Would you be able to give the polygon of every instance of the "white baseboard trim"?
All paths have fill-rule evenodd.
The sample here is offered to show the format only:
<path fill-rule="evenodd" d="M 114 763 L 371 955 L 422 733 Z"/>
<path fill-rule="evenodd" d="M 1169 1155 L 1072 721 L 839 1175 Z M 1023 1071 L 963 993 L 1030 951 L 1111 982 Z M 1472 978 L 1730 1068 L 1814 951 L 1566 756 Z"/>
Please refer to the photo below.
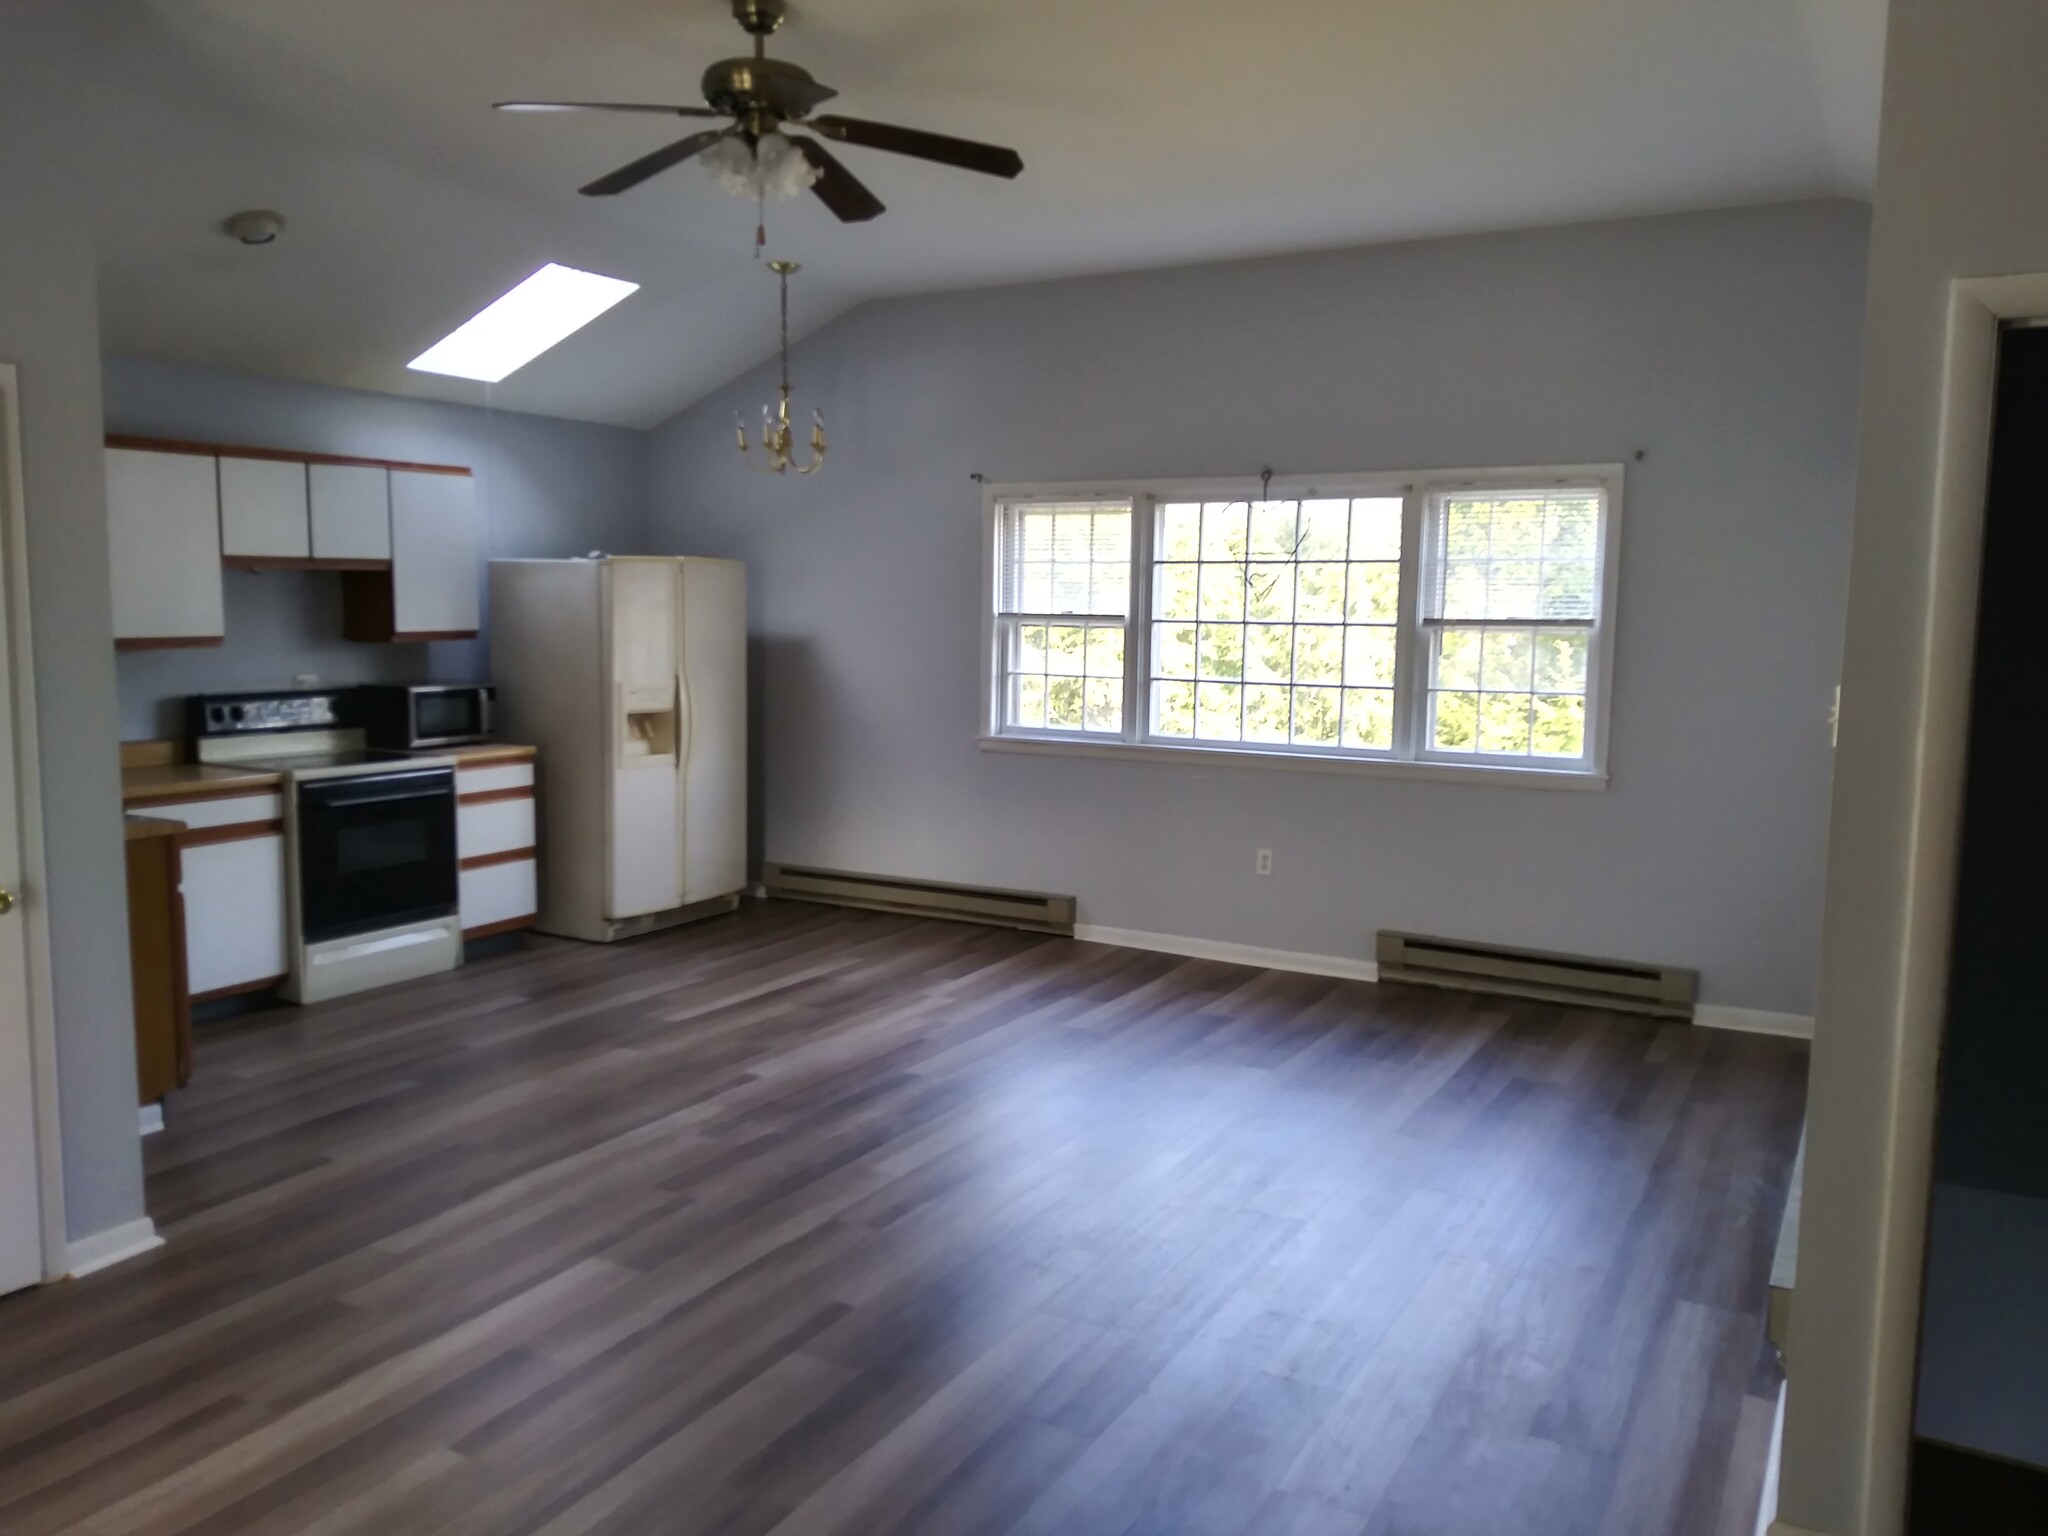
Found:
<path fill-rule="evenodd" d="M 139 1114 L 139 1133 L 144 1136 L 160 1132 L 166 1127 L 162 1102 L 140 1105 Z"/>
<path fill-rule="evenodd" d="M 1275 949 L 1183 936 L 1079 923 L 1073 936 L 1079 940 L 1255 967 L 1370 982 L 1378 980 L 1378 966 L 1374 960 Z M 1812 1017 L 1714 1004 L 1698 1005 L 1693 1023 L 1701 1027 L 1811 1040 L 1813 1033 Z"/>
<path fill-rule="evenodd" d="M 67 1244 L 67 1267 L 70 1278 L 79 1278 L 110 1267 L 164 1245 L 164 1239 L 156 1230 L 152 1220 L 145 1217 Z"/>
<path fill-rule="evenodd" d="M 1713 1004 L 1701 1004 L 1696 1007 L 1694 1022 L 1696 1026 L 1805 1040 L 1812 1040 L 1814 1032 L 1813 1016 L 1780 1013 Z"/>
<path fill-rule="evenodd" d="M 1165 953 L 1240 965 L 1346 979 L 1376 981 L 1378 977 L 1377 963 L 1372 960 L 1265 948 L 1183 936 L 1152 933 L 1083 923 L 1075 925 L 1076 940 Z"/>
<path fill-rule="evenodd" d="M 1781 1520 L 1771 1522 L 1768 1536 L 1827 1536 L 1827 1534 L 1813 1529 L 1797 1525 Z"/>

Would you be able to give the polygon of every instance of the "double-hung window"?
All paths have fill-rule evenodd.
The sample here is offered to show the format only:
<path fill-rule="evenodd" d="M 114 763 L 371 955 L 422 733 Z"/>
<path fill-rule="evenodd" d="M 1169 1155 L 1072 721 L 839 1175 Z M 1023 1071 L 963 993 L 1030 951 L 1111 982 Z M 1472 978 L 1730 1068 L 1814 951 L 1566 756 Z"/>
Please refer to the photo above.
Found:
<path fill-rule="evenodd" d="M 1603 783 L 1621 469 L 1608 467 L 1270 483 L 1256 496 L 1205 483 L 1137 482 L 1072 490 L 991 488 L 992 547 L 985 739 L 993 745 L 1148 753 L 1487 777 L 1509 769 L 1559 782 Z"/>

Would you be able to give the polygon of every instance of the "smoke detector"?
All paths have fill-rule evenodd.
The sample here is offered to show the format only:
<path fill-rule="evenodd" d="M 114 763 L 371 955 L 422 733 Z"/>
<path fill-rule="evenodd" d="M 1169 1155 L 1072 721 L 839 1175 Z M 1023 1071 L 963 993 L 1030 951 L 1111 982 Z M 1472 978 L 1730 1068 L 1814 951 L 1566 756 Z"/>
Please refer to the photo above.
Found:
<path fill-rule="evenodd" d="M 222 226 L 225 233 L 244 245 L 259 246 L 274 243 L 285 226 L 285 220 L 280 214 L 269 210 L 246 210 L 229 217 Z"/>

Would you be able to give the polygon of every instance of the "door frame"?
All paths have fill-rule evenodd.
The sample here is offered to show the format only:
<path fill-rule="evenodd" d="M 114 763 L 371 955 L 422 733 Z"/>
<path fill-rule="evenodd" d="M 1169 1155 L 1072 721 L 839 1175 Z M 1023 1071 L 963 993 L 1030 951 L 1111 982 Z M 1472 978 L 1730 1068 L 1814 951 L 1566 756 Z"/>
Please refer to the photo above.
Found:
<path fill-rule="evenodd" d="M 1854 1190 L 1814 1186 L 1816 1160 L 1808 1156 L 1806 1211 L 1820 1200 L 1862 1202 L 1868 1192 L 1874 1223 L 1857 1233 L 1862 1246 L 1830 1263 L 1834 1293 L 1805 1303 L 1846 1307 L 1864 1323 L 1862 1335 L 1799 1343 L 1787 1391 L 1781 1488 L 1803 1488 L 1818 1475 L 1803 1471 L 1814 1423 L 1850 1423 L 1858 1464 L 1839 1470 L 1871 1530 L 1899 1530 L 1909 1472 L 1926 1224 L 1932 1184 L 1937 1075 L 1945 1014 L 1966 769 L 1979 581 L 1996 391 L 1999 331 L 2006 322 L 2048 320 L 2048 273 L 1955 279 L 1949 287 L 1928 540 L 1928 585 L 1917 637 L 1923 665 L 1913 698 L 1915 757 L 1908 793 L 1909 860 L 1905 875 L 1901 950 L 1887 965 L 1889 995 L 1870 1071 L 1879 1075 L 1887 1108 L 1879 1159 Z M 1821 965 L 1869 965 L 1870 957 L 1824 954 Z M 1804 1528 L 1778 1519 L 1772 1536 L 1812 1536 Z M 1839 1430 L 1827 1437 L 1830 1448 L 1845 1443 Z"/>
<path fill-rule="evenodd" d="M 19 806 L 22 901 L 18 909 L 24 920 L 32 1078 L 41 1209 L 42 1267 L 45 1282 L 62 1278 L 69 1270 L 65 1225 L 49 913 L 44 894 L 48 888 L 44 842 L 36 697 L 33 676 L 25 480 L 22 468 L 19 372 L 14 364 L 0 360 L 0 564 L 5 567 L 6 648 L 12 699 L 16 794 Z"/>

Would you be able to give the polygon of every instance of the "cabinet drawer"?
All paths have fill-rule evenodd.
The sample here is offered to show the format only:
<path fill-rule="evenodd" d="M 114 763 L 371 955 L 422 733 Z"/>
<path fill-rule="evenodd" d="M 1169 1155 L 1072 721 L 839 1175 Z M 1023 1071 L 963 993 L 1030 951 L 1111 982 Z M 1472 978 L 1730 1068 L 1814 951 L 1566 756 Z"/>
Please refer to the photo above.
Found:
<path fill-rule="evenodd" d="M 530 918 L 537 910 L 536 861 L 528 859 L 463 870 L 460 876 L 460 918 L 465 932 Z"/>
<path fill-rule="evenodd" d="M 461 769 L 457 775 L 457 793 L 463 795 L 532 786 L 535 782 L 534 763 L 528 762 Z"/>
<path fill-rule="evenodd" d="M 535 847 L 535 803 L 531 795 L 519 798 L 458 805 L 457 845 L 459 857 L 467 858 Z"/>
<path fill-rule="evenodd" d="M 184 823 L 189 831 L 251 823 L 267 823 L 283 817 L 283 801 L 280 793 L 263 793 L 187 802 L 151 802 L 145 805 L 130 805 L 127 809 Z"/>
<path fill-rule="evenodd" d="M 281 834 L 185 847 L 182 854 L 188 986 L 195 999 L 283 978 L 288 971 L 285 844 Z"/>

